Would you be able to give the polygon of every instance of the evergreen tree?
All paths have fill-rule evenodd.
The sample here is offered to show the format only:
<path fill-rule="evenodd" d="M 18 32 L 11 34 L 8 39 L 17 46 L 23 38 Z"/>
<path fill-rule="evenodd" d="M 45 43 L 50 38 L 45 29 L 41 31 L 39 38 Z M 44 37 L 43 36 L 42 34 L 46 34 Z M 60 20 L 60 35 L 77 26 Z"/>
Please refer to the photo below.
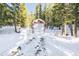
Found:
<path fill-rule="evenodd" d="M 25 24 L 27 15 L 27 11 L 26 7 L 24 3 L 20 3 L 19 12 L 20 10 L 20 15 L 21 27 L 25 27 Z"/>
<path fill-rule="evenodd" d="M 41 16 L 42 12 L 41 14 L 42 10 L 41 5 L 40 3 L 36 5 L 36 19 L 41 18 L 43 18 Z"/>

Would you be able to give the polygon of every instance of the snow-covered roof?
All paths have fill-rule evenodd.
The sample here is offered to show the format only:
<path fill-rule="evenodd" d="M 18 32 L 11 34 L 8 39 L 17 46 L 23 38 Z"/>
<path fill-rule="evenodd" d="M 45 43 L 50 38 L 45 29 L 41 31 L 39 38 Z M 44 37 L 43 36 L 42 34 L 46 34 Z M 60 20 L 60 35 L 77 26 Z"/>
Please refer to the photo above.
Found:
<path fill-rule="evenodd" d="M 45 24 L 45 21 L 41 19 L 37 19 L 33 21 L 32 24 L 38 23 L 42 23 Z"/>

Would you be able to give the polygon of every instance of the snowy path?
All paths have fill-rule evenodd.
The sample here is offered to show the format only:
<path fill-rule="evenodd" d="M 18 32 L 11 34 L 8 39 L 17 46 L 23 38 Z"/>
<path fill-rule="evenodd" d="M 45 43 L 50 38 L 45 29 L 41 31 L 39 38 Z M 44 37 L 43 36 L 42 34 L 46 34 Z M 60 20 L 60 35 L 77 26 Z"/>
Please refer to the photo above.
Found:
<path fill-rule="evenodd" d="M 78 55 L 79 57 L 79 46 L 78 48 L 79 44 L 79 40 L 77 37 L 77 40 L 71 40 L 71 38 L 67 37 L 69 38 L 64 38 L 58 37 L 55 35 L 53 34 L 55 34 L 54 31 L 50 32 L 52 31 L 47 31 L 49 32 L 39 35 L 35 35 L 29 34 L 26 40 L 20 39 L 18 38 L 20 38 L 19 34 L 15 33 L 7 34 L 8 33 L 4 34 L 0 34 L 0 55 L 5 55 L 3 56 L 8 55 L 9 55 L 9 51 L 13 48 L 17 47 L 17 46 L 21 47 L 20 53 L 22 53 L 21 57 L 22 56 L 73 56 L 71 55 L 77 56 Z M 22 44 L 19 43 L 20 41 L 21 43 Z M 26 32 L 25 33 L 26 35 Z"/>
<path fill-rule="evenodd" d="M 45 43 L 43 44 L 44 46 L 43 46 L 40 44 L 41 42 L 40 41 L 41 39 L 40 38 L 41 38 L 41 35 L 39 35 L 39 37 L 35 36 L 35 38 L 32 39 L 28 39 L 28 41 L 25 43 L 21 45 L 20 45 L 22 49 L 21 51 L 23 53 L 24 56 L 35 56 L 35 55 L 38 55 L 38 56 L 46 56 L 47 55 L 47 56 L 72 56 L 72 55 L 79 55 L 79 51 L 78 50 L 79 50 L 79 47 L 78 47 L 79 43 L 77 42 L 76 43 L 71 40 L 67 40 L 63 38 L 60 38 L 53 35 L 53 34 L 50 34 L 48 33 L 48 34 L 44 34 L 42 37 L 42 38 L 44 38 L 44 42 L 41 43 Z M 43 47 L 45 50 L 42 49 Z M 39 50 L 40 52 L 37 52 Z M 33 36 L 31 36 L 32 38 Z M 37 54 L 35 54 L 36 52 Z M 44 35 L 46 35 L 44 36 Z M 29 36 L 30 37 L 30 36 Z M 40 38 L 39 38 L 40 37 Z"/>

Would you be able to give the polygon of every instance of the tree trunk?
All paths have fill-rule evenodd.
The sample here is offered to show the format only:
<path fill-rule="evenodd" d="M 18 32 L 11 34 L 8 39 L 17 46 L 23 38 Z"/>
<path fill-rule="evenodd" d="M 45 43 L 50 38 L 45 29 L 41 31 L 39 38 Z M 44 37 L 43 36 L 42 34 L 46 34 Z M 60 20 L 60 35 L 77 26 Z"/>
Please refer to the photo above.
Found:
<path fill-rule="evenodd" d="M 17 31 L 17 29 L 15 21 L 14 20 L 15 31 L 16 33 Z"/>
<path fill-rule="evenodd" d="M 71 24 L 69 24 L 70 32 L 71 32 L 71 36 L 73 36 L 73 27 L 72 29 L 73 25 Z"/>
<path fill-rule="evenodd" d="M 77 37 L 77 26 L 76 19 L 73 23 L 73 37 Z"/>
<path fill-rule="evenodd" d="M 64 16 L 63 23 L 64 21 L 63 26 L 63 32 L 62 32 L 64 37 L 65 37 L 67 33 L 66 26 L 66 16 Z"/>
<path fill-rule="evenodd" d="M 62 23 L 62 36 L 64 32 L 64 25 Z"/>
<path fill-rule="evenodd" d="M 15 32 L 17 33 L 16 21 L 14 17 L 14 22 Z"/>
<path fill-rule="evenodd" d="M 64 30 L 63 35 L 66 36 L 67 32 L 66 27 L 66 23 L 64 21 Z"/>
<path fill-rule="evenodd" d="M 71 30 L 70 28 L 71 32 L 71 36 L 73 36 L 73 29 L 71 24 Z"/>

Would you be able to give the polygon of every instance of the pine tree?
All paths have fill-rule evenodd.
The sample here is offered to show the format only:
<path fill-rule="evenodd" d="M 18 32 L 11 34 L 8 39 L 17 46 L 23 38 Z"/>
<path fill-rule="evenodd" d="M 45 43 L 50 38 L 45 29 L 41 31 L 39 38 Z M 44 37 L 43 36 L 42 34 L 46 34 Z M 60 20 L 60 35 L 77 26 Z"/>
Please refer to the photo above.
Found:
<path fill-rule="evenodd" d="M 19 12 L 20 15 L 21 27 L 26 27 L 26 23 L 25 25 L 27 15 L 27 11 L 26 7 L 24 3 L 20 3 L 19 11 L 20 13 Z"/>
<path fill-rule="evenodd" d="M 36 19 L 41 18 L 42 18 L 41 15 L 42 10 L 41 5 L 40 3 L 36 5 Z"/>

